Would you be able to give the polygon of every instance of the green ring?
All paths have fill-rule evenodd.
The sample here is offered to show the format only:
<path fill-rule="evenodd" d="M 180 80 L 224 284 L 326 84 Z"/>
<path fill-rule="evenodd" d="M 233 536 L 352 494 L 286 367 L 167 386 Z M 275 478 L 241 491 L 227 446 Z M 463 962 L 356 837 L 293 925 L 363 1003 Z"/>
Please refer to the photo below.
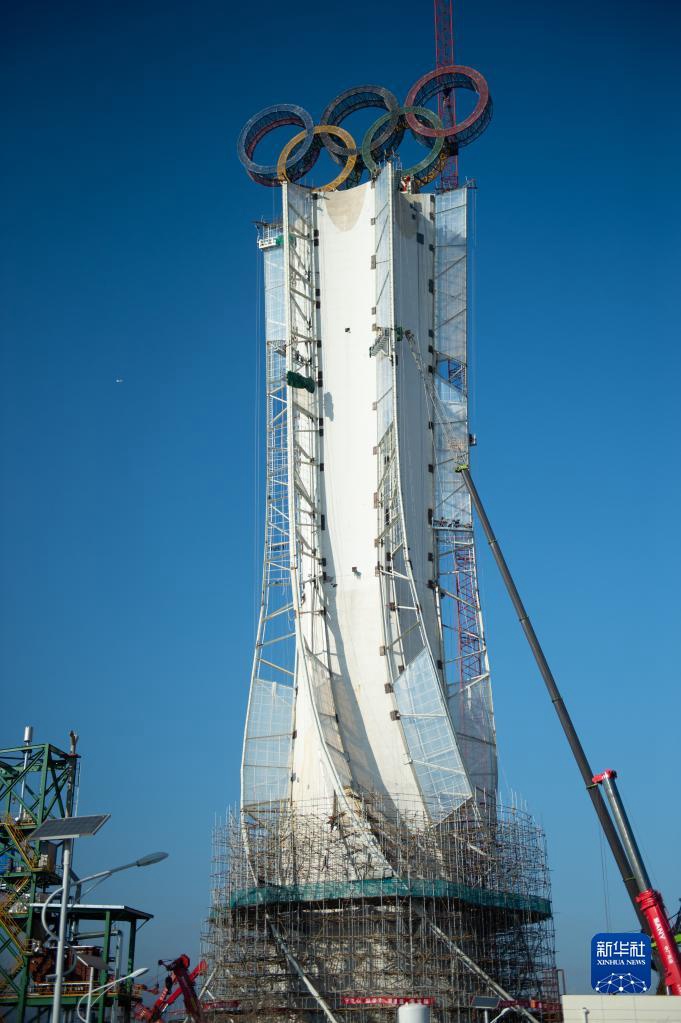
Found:
<path fill-rule="evenodd" d="M 436 177 L 447 157 L 447 150 L 443 153 L 445 141 L 444 137 L 438 137 L 426 157 L 418 163 L 402 171 L 403 176 L 408 175 L 416 179 L 417 184 L 426 184 Z M 372 142 L 376 134 L 390 118 L 394 116 L 395 112 L 391 111 L 378 118 L 365 134 L 362 142 L 361 151 L 362 159 L 365 166 L 371 174 L 377 173 L 379 169 L 377 164 L 372 155 Z M 399 108 L 399 117 L 414 113 L 430 123 L 431 128 L 442 129 L 442 122 L 436 113 L 425 107 L 408 107 Z M 417 137 L 416 133 L 412 131 L 413 136 Z M 423 177 L 418 176 L 425 172 Z"/>

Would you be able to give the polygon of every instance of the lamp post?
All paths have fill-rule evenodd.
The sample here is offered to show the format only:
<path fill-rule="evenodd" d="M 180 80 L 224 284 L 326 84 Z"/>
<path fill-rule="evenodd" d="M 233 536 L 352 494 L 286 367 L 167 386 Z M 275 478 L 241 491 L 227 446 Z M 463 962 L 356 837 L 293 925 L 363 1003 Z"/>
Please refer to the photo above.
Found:
<path fill-rule="evenodd" d="M 55 985 L 53 996 L 53 1006 L 52 1019 L 53 1023 L 59 1023 L 63 982 L 68 902 L 69 893 L 70 873 L 73 839 L 67 839 L 64 843 L 62 855 L 62 896 L 60 912 L 57 946 Z"/>
<path fill-rule="evenodd" d="M 64 844 L 63 857 L 63 879 L 61 888 L 55 889 L 43 905 L 41 919 L 46 932 L 54 939 L 54 931 L 49 927 L 46 917 L 50 902 L 61 892 L 61 903 L 57 944 L 57 957 L 55 975 L 55 983 L 51 1023 L 60 1023 L 60 1018 L 64 971 L 64 959 L 66 947 L 66 932 L 70 883 L 70 868 L 72 845 L 72 839 L 67 839 Z M 148 866 L 167 858 L 168 852 L 156 852 L 129 863 L 98 872 L 78 880 L 77 885 L 79 889 L 87 882 L 92 881 L 99 883 L 113 874 L 130 868 Z M 69 820 L 76 821 L 77 817 Z"/>
<path fill-rule="evenodd" d="M 83 964 L 89 968 L 86 1017 L 89 1022 L 94 986 L 94 976 L 95 970 L 100 971 L 108 969 L 105 961 L 100 957 L 85 953 L 78 953 L 77 957 Z"/>
<path fill-rule="evenodd" d="M 43 906 L 41 918 L 46 931 L 54 941 L 55 933 L 47 924 L 46 915 L 48 907 L 55 897 L 61 892 L 61 903 L 57 944 L 54 993 L 51 1019 L 52 1023 L 60 1023 L 66 941 L 66 934 L 71 876 L 71 865 L 73 842 L 75 838 L 93 836 L 110 817 L 110 813 L 97 815 L 46 820 L 33 831 L 29 837 L 29 841 L 60 840 L 64 842 L 62 854 L 62 885 L 53 891 Z M 130 863 L 96 873 L 78 881 L 79 888 L 88 881 L 93 880 L 97 883 L 114 873 L 136 866 L 145 866 L 158 862 L 167 857 L 167 853 L 158 852 L 150 854 Z"/>
<path fill-rule="evenodd" d="M 62 886 L 52 894 L 56 894 L 61 890 L 62 895 L 58 937 L 57 942 L 57 954 L 52 1015 L 52 1023 L 59 1023 L 62 993 L 66 936 L 67 916 L 73 842 L 74 838 L 92 836 L 109 820 L 110 813 L 78 817 L 68 817 L 46 820 L 33 831 L 29 837 L 29 841 L 60 840 L 64 842 L 62 853 Z M 54 938 L 54 933 L 50 929 L 50 933 Z"/>
<path fill-rule="evenodd" d="M 142 975 L 148 971 L 148 967 L 141 967 L 123 977 L 116 978 L 112 981 L 106 984 L 94 989 L 81 997 L 76 1006 L 76 1011 L 79 1018 L 83 1023 L 89 1023 L 89 1016 L 91 1009 L 106 991 L 116 985 L 137 977 Z M 88 1003 L 87 1010 L 88 1016 L 83 1016 L 80 1011 L 82 1003 L 87 999 Z M 92 997 L 93 993 L 98 996 L 93 1000 Z"/>

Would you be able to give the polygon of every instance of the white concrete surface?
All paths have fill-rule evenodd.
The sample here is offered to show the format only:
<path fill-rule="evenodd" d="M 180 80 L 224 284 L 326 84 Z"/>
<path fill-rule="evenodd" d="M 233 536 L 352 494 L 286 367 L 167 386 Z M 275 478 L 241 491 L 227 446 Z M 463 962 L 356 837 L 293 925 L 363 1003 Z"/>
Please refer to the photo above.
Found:
<path fill-rule="evenodd" d="M 561 1000 L 563 1008 L 564 1023 L 681 1023 L 681 998 L 677 997 L 634 995 L 603 996 L 591 993 L 582 995 L 564 995 Z"/>

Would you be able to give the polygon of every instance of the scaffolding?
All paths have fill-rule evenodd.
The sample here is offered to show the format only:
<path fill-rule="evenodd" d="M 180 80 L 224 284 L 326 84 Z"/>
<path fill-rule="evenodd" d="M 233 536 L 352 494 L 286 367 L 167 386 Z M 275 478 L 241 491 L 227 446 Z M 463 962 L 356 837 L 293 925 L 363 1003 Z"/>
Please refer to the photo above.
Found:
<path fill-rule="evenodd" d="M 245 732 L 240 808 L 215 829 L 211 909 L 204 937 L 209 969 L 203 1008 L 211 1017 L 373 1023 L 403 1000 L 430 1000 L 437 1023 L 473 1023 L 476 995 L 498 995 L 506 1018 L 560 1019 L 544 835 L 527 814 L 498 805 L 496 743 L 489 668 L 478 589 L 471 502 L 451 449 L 468 451 L 468 229 L 472 190 L 465 188 L 434 196 L 403 195 L 390 162 L 353 205 L 285 183 L 282 221 L 259 225 L 265 288 L 267 488 L 262 599 Z M 420 370 L 405 348 L 416 342 L 441 414 L 432 418 Z"/>
<path fill-rule="evenodd" d="M 386 1011 L 401 999 L 433 999 L 433 1019 L 441 1023 L 468 1023 L 478 1018 L 471 1006 L 474 996 L 491 993 L 488 985 L 464 963 L 467 956 L 539 1021 L 560 1020 L 549 880 L 543 832 L 527 813 L 493 804 L 470 803 L 435 826 L 422 808 L 398 812 L 379 797 L 356 799 L 351 812 L 336 804 L 271 805 L 254 815 L 233 812 L 214 829 L 211 908 L 203 939 L 216 1018 L 226 1012 L 250 1019 L 305 1021 L 319 1018 L 321 1000 L 330 1008 L 331 1018 L 366 1023 L 387 1020 Z M 372 834 L 378 856 L 354 856 L 359 834 Z"/>

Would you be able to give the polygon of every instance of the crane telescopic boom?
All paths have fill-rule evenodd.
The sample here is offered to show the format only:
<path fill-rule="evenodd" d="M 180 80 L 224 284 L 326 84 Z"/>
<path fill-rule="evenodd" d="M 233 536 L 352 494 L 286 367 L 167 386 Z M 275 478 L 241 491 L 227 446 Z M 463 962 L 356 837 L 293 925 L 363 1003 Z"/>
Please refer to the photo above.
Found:
<path fill-rule="evenodd" d="M 443 429 L 451 455 L 457 462 L 456 470 L 462 478 L 469 493 L 494 558 L 532 652 L 606 838 L 640 923 L 657 943 L 658 956 L 667 988 L 671 994 L 681 996 L 681 958 L 660 894 L 652 888 L 614 782 L 614 771 L 594 777 L 582 745 L 514 581 L 470 473 L 467 449 L 463 449 L 453 432 L 447 409 L 442 403 L 434 381 L 434 374 L 426 372 L 418 343 L 411 330 L 396 328 L 396 338 L 407 341 L 438 423 Z M 612 807 L 611 817 L 599 787 L 603 782 Z"/>
<path fill-rule="evenodd" d="M 473 481 L 467 464 L 461 464 L 457 468 L 465 483 L 494 557 L 557 714 L 618 867 L 638 917 L 657 943 L 658 955 L 666 984 L 671 994 L 681 996 L 681 960 L 662 901 L 660 894 L 653 889 L 642 862 L 625 813 L 610 774 L 608 795 L 615 794 L 611 800 L 616 826 L 605 804 L 599 787 L 602 776 L 594 776 L 590 768 L 583 748 L 513 579 Z"/>

